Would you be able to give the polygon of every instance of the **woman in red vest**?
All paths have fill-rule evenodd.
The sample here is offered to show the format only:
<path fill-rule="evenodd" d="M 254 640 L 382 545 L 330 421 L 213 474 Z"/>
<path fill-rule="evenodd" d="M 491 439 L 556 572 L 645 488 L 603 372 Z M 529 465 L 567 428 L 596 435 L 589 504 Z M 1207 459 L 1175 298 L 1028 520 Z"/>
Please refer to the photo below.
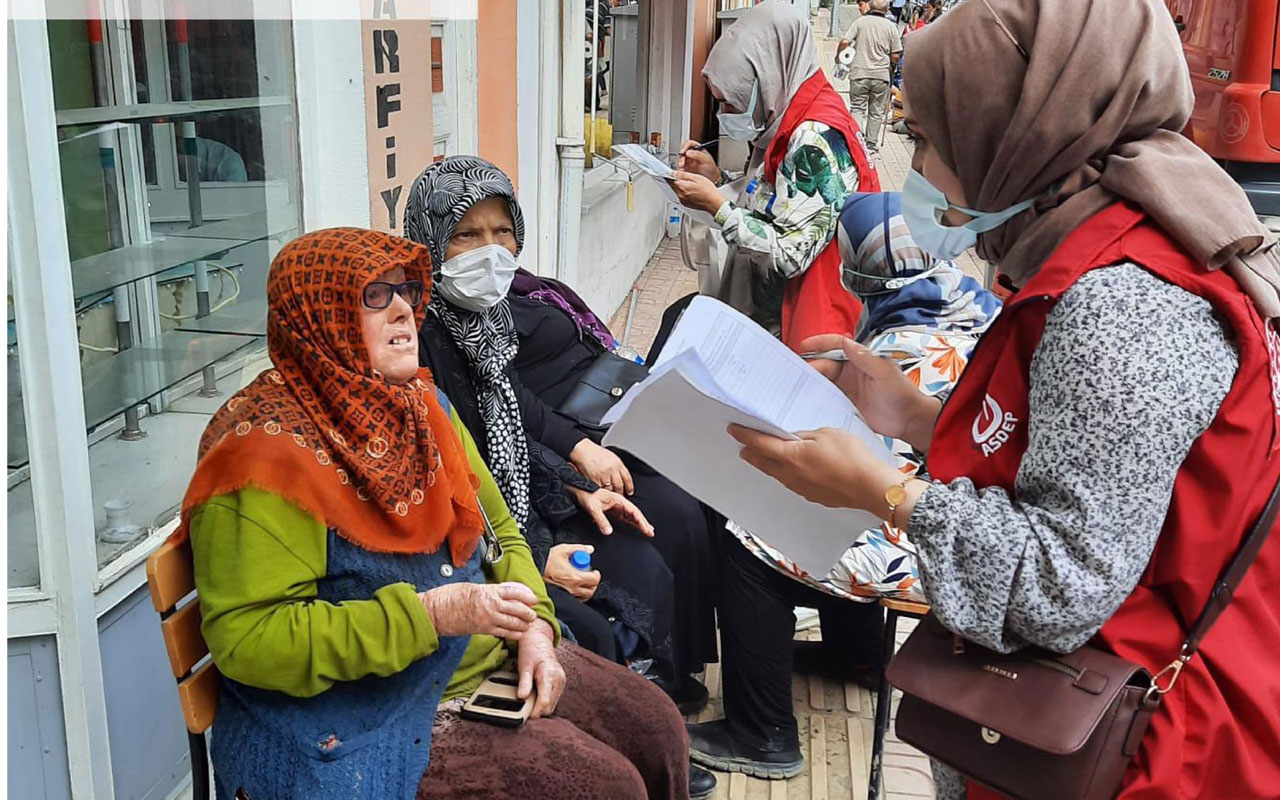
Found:
<path fill-rule="evenodd" d="M 895 369 L 836 336 L 809 340 L 805 348 L 843 347 L 849 361 L 821 365 L 859 406 L 871 426 L 927 450 L 930 480 L 903 480 L 848 436 L 821 430 L 791 442 L 735 429 L 748 460 L 815 502 L 870 510 L 907 531 L 917 546 L 926 595 L 941 623 L 969 640 L 1005 653 L 1031 644 L 1064 653 L 1091 641 L 1156 673 L 1172 662 L 1214 583 L 1260 515 L 1279 478 L 1280 264 L 1274 237 L 1258 223 L 1242 192 L 1219 167 L 1180 135 L 1193 105 L 1192 91 L 1176 30 L 1158 0 L 978 0 L 962 4 L 914 36 L 906 63 L 906 122 L 918 144 L 902 203 L 915 240 L 944 259 L 973 244 L 1020 289 L 982 340 L 945 407 L 913 390 Z M 1124 779 L 1121 798 L 1275 798 L 1280 786 L 1280 536 L 1267 540 L 1225 611 L 1167 693 Z M 934 765 L 940 798 L 991 796 L 948 768 Z"/>
<path fill-rule="evenodd" d="M 851 192 L 879 191 L 879 180 L 867 157 L 862 136 L 840 97 L 821 72 L 808 19 L 788 3 L 766 2 L 749 10 L 729 26 L 710 53 L 702 73 L 721 108 L 718 116 L 721 134 L 751 143 L 751 155 L 738 201 L 726 201 L 717 186 L 728 181 L 712 157 L 689 141 L 684 145 L 673 187 L 684 205 L 713 215 L 730 252 L 717 295 L 793 345 L 814 334 L 853 332 L 862 306 L 840 286 L 840 259 L 834 239 L 840 211 Z"/>

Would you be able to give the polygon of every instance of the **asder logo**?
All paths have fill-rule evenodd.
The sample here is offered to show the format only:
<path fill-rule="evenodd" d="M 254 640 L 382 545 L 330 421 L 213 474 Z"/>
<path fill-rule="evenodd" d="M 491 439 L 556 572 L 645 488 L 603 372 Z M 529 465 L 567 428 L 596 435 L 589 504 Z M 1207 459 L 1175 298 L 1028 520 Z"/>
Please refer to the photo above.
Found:
<path fill-rule="evenodd" d="M 987 394 L 981 411 L 973 422 L 972 433 L 974 442 L 981 447 L 984 457 L 988 457 L 1000 449 L 1016 427 L 1018 420 L 1012 413 L 1004 412 L 998 403 L 991 395 Z"/>

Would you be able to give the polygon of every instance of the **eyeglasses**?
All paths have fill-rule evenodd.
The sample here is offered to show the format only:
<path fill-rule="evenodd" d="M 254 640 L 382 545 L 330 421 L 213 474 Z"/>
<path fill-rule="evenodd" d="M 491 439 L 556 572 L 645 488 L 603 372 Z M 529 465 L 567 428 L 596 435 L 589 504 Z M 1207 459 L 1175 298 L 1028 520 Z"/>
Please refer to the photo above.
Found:
<path fill-rule="evenodd" d="M 399 294 L 414 310 L 421 304 L 424 293 L 424 283 L 419 280 L 409 280 L 399 284 L 380 281 L 375 281 L 368 284 L 363 291 L 363 303 L 368 309 L 379 310 L 389 307 L 395 294 Z"/>

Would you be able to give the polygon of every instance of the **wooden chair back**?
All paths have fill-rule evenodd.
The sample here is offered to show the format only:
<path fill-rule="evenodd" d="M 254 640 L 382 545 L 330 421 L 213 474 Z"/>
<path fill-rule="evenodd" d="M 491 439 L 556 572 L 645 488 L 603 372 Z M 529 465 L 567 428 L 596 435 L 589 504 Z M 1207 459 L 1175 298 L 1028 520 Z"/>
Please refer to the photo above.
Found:
<path fill-rule="evenodd" d="M 178 605 L 195 591 L 193 559 L 189 543 L 175 544 L 167 541 L 151 554 L 146 563 L 146 572 L 153 605 L 161 617 L 161 628 L 188 731 L 192 734 L 203 734 L 212 724 L 218 705 L 220 675 L 212 660 L 205 659 L 209 651 L 201 632 L 201 616 L 199 604 L 195 597 L 183 605 Z"/>

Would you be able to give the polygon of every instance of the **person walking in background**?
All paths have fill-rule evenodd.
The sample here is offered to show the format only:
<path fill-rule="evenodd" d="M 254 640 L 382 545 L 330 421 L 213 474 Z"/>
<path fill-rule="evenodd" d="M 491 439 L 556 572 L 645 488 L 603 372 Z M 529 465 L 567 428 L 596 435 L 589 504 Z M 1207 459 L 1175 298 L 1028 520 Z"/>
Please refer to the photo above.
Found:
<path fill-rule="evenodd" d="M 874 154 L 878 152 L 879 135 L 887 104 L 891 75 L 902 53 L 902 39 L 898 25 L 888 17 L 890 0 L 872 0 L 859 5 L 866 11 L 849 27 L 838 46 L 837 54 L 850 46 L 854 47 L 854 57 L 850 69 L 850 112 L 864 132 L 868 149 Z"/>

